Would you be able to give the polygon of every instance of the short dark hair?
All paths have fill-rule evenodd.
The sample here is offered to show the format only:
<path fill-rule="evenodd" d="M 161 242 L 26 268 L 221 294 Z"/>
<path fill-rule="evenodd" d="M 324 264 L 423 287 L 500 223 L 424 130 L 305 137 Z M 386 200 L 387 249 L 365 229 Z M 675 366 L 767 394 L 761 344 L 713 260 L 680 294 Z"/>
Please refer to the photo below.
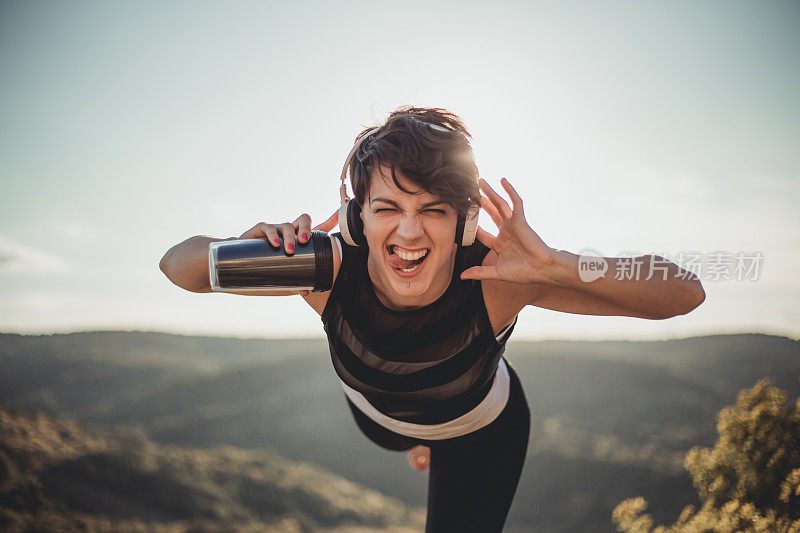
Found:
<path fill-rule="evenodd" d="M 365 139 L 353 157 L 350 166 L 351 183 L 356 200 L 363 208 L 371 183 L 372 173 L 379 165 L 390 168 L 392 178 L 396 186 L 406 193 L 413 193 L 403 188 L 398 181 L 395 169 L 399 169 L 409 180 L 421 189 L 437 196 L 455 209 L 459 216 L 465 216 L 470 206 L 481 204 L 478 183 L 479 174 L 469 141 L 472 137 L 463 122 L 457 115 L 440 108 L 420 108 L 402 106 L 391 113 L 379 130 Z M 373 128 L 367 128 L 357 136 L 357 140 Z"/>

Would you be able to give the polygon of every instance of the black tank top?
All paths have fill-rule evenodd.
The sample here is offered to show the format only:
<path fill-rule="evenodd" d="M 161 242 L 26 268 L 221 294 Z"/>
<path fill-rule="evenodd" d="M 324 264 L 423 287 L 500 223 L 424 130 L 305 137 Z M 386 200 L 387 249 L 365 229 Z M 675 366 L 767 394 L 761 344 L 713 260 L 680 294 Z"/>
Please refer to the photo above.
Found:
<path fill-rule="evenodd" d="M 337 232 L 342 251 L 341 266 L 321 317 L 328 339 L 334 370 L 344 383 L 359 392 L 381 413 L 401 421 L 423 424 L 437 424 L 457 418 L 477 406 L 489 391 L 508 337 L 516 324 L 516 319 L 500 342 L 495 338 L 483 298 L 480 280 L 460 280 L 460 273 L 469 267 L 481 264 L 490 249 L 478 241 L 470 247 L 458 247 L 453 276 L 444 294 L 437 300 L 420 308 L 402 311 L 389 309 L 379 301 L 368 275 L 367 260 L 369 249 L 365 246 L 348 246 Z"/>

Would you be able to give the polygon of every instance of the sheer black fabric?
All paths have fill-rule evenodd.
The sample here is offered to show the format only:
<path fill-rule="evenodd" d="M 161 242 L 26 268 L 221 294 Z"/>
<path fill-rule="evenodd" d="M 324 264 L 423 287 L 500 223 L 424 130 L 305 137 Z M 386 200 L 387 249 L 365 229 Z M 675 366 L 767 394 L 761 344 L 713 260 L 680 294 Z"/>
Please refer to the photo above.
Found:
<path fill-rule="evenodd" d="M 445 293 L 434 302 L 421 308 L 405 311 L 392 310 L 382 304 L 375 293 L 367 271 L 368 247 L 351 247 L 337 235 L 342 245 L 342 265 L 321 318 L 327 335 L 334 369 L 344 383 L 363 394 L 376 409 L 393 418 L 411 423 L 436 424 L 457 418 L 477 406 L 490 389 L 508 334 L 499 342 L 495 339 L 483 299 L 480 281 L 460 279 L 460 274 L 468 267 L 479 265 L 490 250 L 478 241 L 470 247 L 458 247 L 452 280 Z"/>

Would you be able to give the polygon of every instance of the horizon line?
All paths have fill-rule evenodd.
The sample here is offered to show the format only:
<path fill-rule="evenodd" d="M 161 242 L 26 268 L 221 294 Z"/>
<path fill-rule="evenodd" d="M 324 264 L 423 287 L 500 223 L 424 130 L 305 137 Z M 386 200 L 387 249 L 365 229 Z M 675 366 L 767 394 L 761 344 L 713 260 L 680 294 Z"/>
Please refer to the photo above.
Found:
<path fill-rule="evenodd" d="M 0 335 L 13 335 L 31 337 L 60 336 L 99 333 L 128 333 L 169 335 L 178 337 L 241 340 L 272 341 L 327 341 L 326 335 L 312 336 L 291 336 L 287 337 L 208 334 L 150 329 L 133 329 L 79 329 L 68 331 L 35 332 L 7 331 L 0 330 Z M 677 341 L 700 338 L 726 336 L 749 335 L 758 335 L 785 338 L 797 342 L 800 338 L 785 332 L 775 332 L 748 330 L 729 331 L 719 330 L 705 332 L 684 336 L 653 338 L 594 337 L 554 337 L 532 338 L 527 337 L 517 338 L 511 337 L 508 342 L 654 342 Z"/>

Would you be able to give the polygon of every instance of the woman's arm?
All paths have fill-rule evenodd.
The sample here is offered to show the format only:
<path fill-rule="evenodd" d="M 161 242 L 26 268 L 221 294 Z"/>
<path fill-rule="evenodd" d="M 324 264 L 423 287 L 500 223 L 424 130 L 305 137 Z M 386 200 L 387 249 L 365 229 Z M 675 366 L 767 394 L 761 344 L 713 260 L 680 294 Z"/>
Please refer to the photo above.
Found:
<path fill-rule="evenodd" d="M 304 244 L 311 238 L 311 217 L 307 214 L 303 214 L 294 221 L 281 224 L 269 224 L 262 222 L 255 225 L 240 236 L 223 239 L 202 235 L 191 237 L 168 250 L 160 262 L 160 268 L 171 282 L 184 289 L 192 292 L 203 293 L 211 292 L 209 266 L 209 245 L 213 242 L 226 240 L 262 238 L 279 244 L 279 236 L 283 237 L 285 252 L 294 253 L 296 240 Z M 227 291 L 235 294 L 250 295 L 278 296 L 299 294 L 306 295 L 311 291 L 288 290 L 284 291 Z M 328 231 L 336 225 L 338 211 L 327 220 L 313 229 Z"/>
<path fill-rule="evenodd" d="M 528 225 L 524 217 L 521 199 L 507 181 L 503 180 L 503 186 L 513 201 L 513 209 L 484 181 L 480 187 L 489 198 L 482 197 L 482 207 L 488 212 L 499 229 L 497 238 L 478 228 L 478 238 L 493 250 L 480 267 L 473 267 L 463 272 L 462 279 L 482 279 L 493 285 L 503 298 L 502 308 L 513 314 L 526 305 L 530 305 L 579 314 L 631 316 L 650 319 L 662 319 L 690 312 L 705 300 L 705 292 L 696 276 L 657 256 L 646 256 L 635 258 L 592 258 L 605 261 L 608 267 L 604 275 L 590 281 L 581 279 L 577 255 L 549 248 Z M 615 272 L 635 259 L 640 275 L 617 279 Z"/>
<path fill-rule="evenodd" d="M 198 235 L 190 238 L 174 246 L 168 250 L 160 262 L 160 268 L 172 283 L 190 292 L 203 293 L 211 292 L 209 266 L 209 245 L 213 242 L 238 239 L 234 237 L 226 239 L 221 239 L 203 235 Z M 244 292 L 226 291 L 234 294 L 251 295 L 265 295 L 278 296 L 300 294 L 308 291 L 252 291 Z"/>
<path fill-rule="evenodd" d="M 202 235 L 191 237 L 169 249 L 161 260 L 159 265 L 161 270 L 172 283 L 188 291 L 200 293 L 211 292 L 209 269 L 209 245 L 213 242 L 236 239 L 235 237 L 228 239 L 220 239 Z"/>
<path fill-rule="evenodd" d="M 627 286 L 620 291 L 613 284 L 604 288 L 613 292 L 610 298 L 605 294 L 586 290 L 599 281 L 585 282 L 577 288 L 570 288 L 565 285 L 548 285 L 540 283 L 513 283 L 495 279 L 486 279 L 482 282 L 486 288 L 485 299 L 488 309 L 497 316 L 498 323 L 505 323 L 512 319 L 522 309 L 528 305 L 566 313 L 603 316 L 625 316 L 655 320 L 669 318 L 690 312 L 704 301 L 705 295 L 701 284 L 692 273 L 683 270 L 669 262 L 670 275 L 678 271 L 686 273 L 685 284 L 677 292 L 667 284 L 654 284 L 646 290 L 650 292 L 650 296 L 655 301 L 651 303 L 640 297 L 639 285 L 631 285 L 636 280 L 628 280 L 624 282 Z M 625 299 L 616 297 L 622 293 L 630 293 L 638 304 L 632 305 L 626 304 Z M 482 266 L 490 266 L 496 263 L 496 254 L 489 252 Z M 645 257 L 635 259 L 646 264 L 650 261 Z M 655 278 L 649 282 L 657 282 L 662 278 Z M 603 258 L 612 262 L 615 258 Z M 660 258 L 654 256 L 661 266 Z"/>
<path fill-rule="evenodd" d="M 604 261 L 608 266 L 605 274 L 590 281 L 580 277 L 579 255 L 561 250 L 554 250 L 554 261 L 546 272 L 552 282 L 540 289 L 529 304 L 549 308 L 554 305 L 570 305 L 576 308 L 575 313 L 584 314 L 596 305 L 601 312 L 591 314 L 619 314 L 615 312 L 603 312 L 621 309 L 629 316 L 659 320 L 689 313 L 703 303 L 706 295 L 700 281 L 694 274 L 659 256 L 648 255 L 631 258 L 604 257 L 591 259 Z M 618 277 L 618 272 L 627 274 Z"/>

